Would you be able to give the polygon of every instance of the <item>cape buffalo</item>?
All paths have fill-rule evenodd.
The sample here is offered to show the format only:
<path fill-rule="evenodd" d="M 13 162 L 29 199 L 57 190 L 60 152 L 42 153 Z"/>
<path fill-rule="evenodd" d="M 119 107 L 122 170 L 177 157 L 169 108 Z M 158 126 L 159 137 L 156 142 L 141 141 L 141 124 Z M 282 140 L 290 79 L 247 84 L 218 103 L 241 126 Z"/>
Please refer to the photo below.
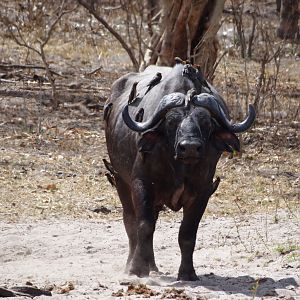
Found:
<path fill-rule="evenodd" d="M 255 112 L 253 106 L 249 105 L 248 115 L 242 123 L 234 123 L 230 121 L 228 109 L 220 96 L 212 86 L 206 82 L 198 68 L 188 64 L 184 65 L 179 63 L 172 68 L 151 66 L 141 73 L 131 73 L 121 77 L 113 84 L 111 97 L 105 108 L 104 114 L 107 148 L 111 163 L 105 162 L 111 173 L 109 177 L 116 188 L 123 207 L 123 220 L 129 240 L 129 252 L 126 269 L 130 273 L 141 277 L 149 275 L 149 271 L 158 271 L 154 258 L 153 245 L 153 236 L 158 215 L 164 205 L 175 211 L 183 209 L 183 216 L 178 239 L 181 252 L 181 261 L 177 280 L 198 280 L 193 265 L 193 254 L 198 226 L 207 204 L 209 198 L 218 187 L 219 178 L 213 182 L 216 166 L 222 152 L 240 151 L 239 138 L 234 134 L 246 131 L 255 121 Z M 149 84 L 158 72 L 162 79 L 149 89 Z"/>

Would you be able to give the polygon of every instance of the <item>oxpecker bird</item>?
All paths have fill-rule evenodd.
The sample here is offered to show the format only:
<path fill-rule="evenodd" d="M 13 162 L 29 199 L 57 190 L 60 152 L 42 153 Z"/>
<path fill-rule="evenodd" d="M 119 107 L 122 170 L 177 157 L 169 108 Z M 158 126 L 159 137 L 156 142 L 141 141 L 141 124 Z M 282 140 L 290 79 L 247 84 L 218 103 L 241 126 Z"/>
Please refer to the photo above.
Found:
<path fill-rule="evenodd" d="M 109 103 L 105 104 L 103 111 L 103 120 L 106 121 L 108 120 L 113 104 L 112 103 Z"/>
<path fill-rule="evenodd" d="M 142 122 L 143 120 L 144 113 L 144 109 L 142 108 L 141 107 L 135 117 L 135 121 L 138 122 Z"/>
<path fill-rule="evenodd" d="M 185 98 L 185 105 L 188 106 L 191 102 L 192 98 L 196 95 L 197 95 L 197 93 L 196 89 L 193 88 L 189 90 L 188 91 Z"/>
<path fill-rule="evenodd" d="M 162 74 L 159 72 L 157 72 L 155 76 L 149 83 L 147 86 L 148 88 L 145 93 L 145 95 L 156 85 L 160 82 L 162 78 Z"/>
<path fill-rule="evenodd" d="M 197 76 L 200 81 L 201 85 L 205 87 L 211 92 L 212 92 L 211 89 L 208 84 L 204 76 L 200 66 L 199 65 L 195 65 L 195 69 L 196 68 L 198 72 Z"/>
<path fill-rule="evenodd" d="M 117 173 L 114 169 L 110 162 L 109 162 L 105 159 L 103 159 L 103 162 L 106 168 L 109 172 L 105 173 L 106 176 L 108 180 L 112 186 L 116 186 L 115 180 L 115 176 Z"/>
<path fill-rule="evenodd" d="M 205 79 L 203 74 L 200 68 L 198 66 L 197 68 L 190 64 L 186 64 L 183 69 L 182 74 L 184 76 L 188 77 L 194 84 L 197 91 L 197 93 L 199 93 L 203 92 L 202 89 L 202 87 L 204 87 L 209 90 L 210 93 L 211 91 L 211 90 L 206 80 Z"/>
<path fill-rule="evenodd" d="M 186 64 L 190 64 L 190 60 L 188 60 L 188 59 L 184 61 L 185 60 L 183 60 L 179 57 L 175 57 L 174 60 L 175 60 L 175 64 L 181 64 L 185 65 Z"/>
<path fill-rule="evenodd" d="M 131 89 L 128 99 L 128 104 L 132 104 L 136 98 L 137 97 L 136 90 L 136 89 L 138 82 L 134 82 Z"/>

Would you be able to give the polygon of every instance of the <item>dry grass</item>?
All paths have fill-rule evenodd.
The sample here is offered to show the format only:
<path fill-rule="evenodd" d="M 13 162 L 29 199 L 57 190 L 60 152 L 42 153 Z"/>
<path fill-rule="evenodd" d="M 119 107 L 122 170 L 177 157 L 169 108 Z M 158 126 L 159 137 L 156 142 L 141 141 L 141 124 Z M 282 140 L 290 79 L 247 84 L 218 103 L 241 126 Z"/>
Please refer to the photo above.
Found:
<path fill-rule="evenodd" d="M 57 218 L 121 218 L 121 208 L 115 191 L 106 180 L 102 159 L 107 156 L 102 122 L 101 111 L 91 110 L 92 115 L 88 116 L 81 111 L 70 108 L 61 108 L 55 112 L 41 103 L 46 85 L 40 87 L 32 81 L 33 74 L 42 72 L 12 70 L 7 73 L 15 83 L 1 83 L 0 92 L 0 219 L 11 221 L 30 218 L 36 219 Z M 222 180 L 219 189 L 212 198 L 207 209 L 207 214 L 220 215 L 249 213 L 263 210 L 274 214 L 275 219 L 277 210 L 285 209 L 292 213 L 300 208 L 299 185 L 300 172 L 299 137 L 299 114 L 296 113 L 299 106 L 299 62 L 291 55 L 282 58 L 278 82 L 275 111 L 287 111 L 284 117 L 280 116 L 271 123 L 269 114 L 270 106 L 268 100 L 263 107 L 256 125 L 251 131 L 243 135 L 243 152 L 241 156 L 232 158 L 224 155 L 218 165 L 217 174 Z M 74 31 L 72 27 L 69 31 L 60 27 L 60 34 L 47 46 L 46 51 L 51 60 L 51 66 L 68 76 L 64 78 L 57 78 L 56 82 L 67 95 L 70 91 L 63 86 L 75 80 L 83 83 L 77 93 L 85 97 L 81 90 L 88 91 L 92 89 L 92 98 L 96 101 L 103 103 L 103 99 L 109 96 L 109 89 L 113 81 L 124 73 L 129 71 L 130 63 L 123 50 L 107 36 L 87 35 L 87 28 Z M 217 70 L 214 84 L 227 100 L 235 116 L 235 109 L 238 105 L 245 112 L 245 96 L 247 92 L 244 61 L 238 57 L 236 51 L 225 57 Z M 4 35 L 0 54 L 4 62 L 41 64 L 36 56 L 27 55 L 26 50 L 15 46 L 13 42 Z M 250 87 L 249 103 L 253 100 L 255 95 L 255 87 L 260 70 L 260 63 L 248 60 L 246 69 Z M 37 97 L 21 98 L 7 95 L 6 91 L 16 91 L 29 92 L 34 88 L 39 92 Z M 104 69 L 88 78 L 85 73 L 102 65 Z M 95 213 L 90 210 L 103 207 L 108 208 L 110 213 Z M 274 65 L 270 64 L 267 70 L 267 75 L 272 78 L 274 71 Z M 170 212 L 166 211 L 163 215 L 174 216 Z"/>
<path fill-rule="evenodd" d="M 43 120 L 42 133 L 37 133 L 34 126 L 30 129 L 24 125 L 21 107 L 10 107 L 5 110 L 1 109 L 1 116 L 7 115 L 13 110 L 17 123 L 12 130 L 10 122 L 14 122 L 13 118 L 8 118 L 1 127 L 0 190 L 1 196 L 0 215 L 1 219 L 14 220 L 29 218 L 40 219 L 52 217 L 75 218 L 121 218 L 121 208 L 116 193 L 106 179 L 102 159 L 107 156 L 105 146 L 105 141 L 101 116 L 88 117 L 82 116 L 80 111 L 62 110 L 55 113 L 49 113 L 47 120 Z M 206 213 L 216 215 L 239 214 L 261 211 L 272 211 L 276 216 L 276 210 L 282 208 L 292 211 L 300 208 L 299 195 L 299 157 L 297 129 L 284 126 L 278 127 L 270 127 L 259 125 L 243 136 L 244 148 L 242 156 L 231 158 L 224 155 L 219 163 L 217 174 L 222 179 L 219 189 L 212 198 Z M 90 210 L 101 207 L 102 205 L 112 211 L 108 215 L 94 213 Z M 28 103 L 27 107 L 31 112 L 31 119 L 33 111 Z"/>

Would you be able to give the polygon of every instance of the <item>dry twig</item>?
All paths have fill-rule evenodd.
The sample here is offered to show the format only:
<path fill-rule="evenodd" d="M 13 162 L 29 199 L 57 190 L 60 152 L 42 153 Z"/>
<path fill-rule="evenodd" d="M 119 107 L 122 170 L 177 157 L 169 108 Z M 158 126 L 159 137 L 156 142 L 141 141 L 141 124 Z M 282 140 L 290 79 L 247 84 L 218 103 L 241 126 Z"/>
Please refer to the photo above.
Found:
<path fill-rule="evenodd" d="M 77 7 L 69 10 L 65 10 L 65 4 L 66 0 L 63 0 L 59 8 L 58 7 L 59 11 L 53 22 L 50 25 L 48 30 L 47 30 L 44 38 L 39 40 L 39 46 L 35 47 L 26 40 L 19 25 L 11 20 L 5 16 L 1 16 L 0 20 L 6 27 L 11 37 L 18 46 L 24 47 L 33 52 L 37 54 L 41 59 L 44 65 L 44 68 L 52 89 L 52 104 L 53 108 L 57 108 L 59 104 L 59 100 L 58 100 L 55 82 L 54 73 L 50 68 L 49 63 L 46 57 L 45 51 L 45 47 L 49 41 L 52 35 L 57 24 L 65 14 L 67 14 L 75 10 Z"/>
<path fill-rule="evenodd" d="M 112 28 L 104 18 L 99 15 L 94 6 L 94 2 L 81 0 L 77 0 L 79 4 L 89 11 L 89 13 L 93 15 L 113 36 L 118 40 L 129 56 L 136 71 L 138 71 L 139 67 L 139 64 L 135 57 L 134 53 L 130 47 L 125 41 L 119 33 Z"/>
<path fill-rule="evenodd" d="M 0 70 L 1 68 L 4 69 L 36 69 L 45 70 L 46 68 L 47 67 L 36 65 L 32 65 L 14 64 L 0 64 Z M 62 75 L 49 68 L 49 71 L 54 75 L 58 76 L 62 76 Z"/>

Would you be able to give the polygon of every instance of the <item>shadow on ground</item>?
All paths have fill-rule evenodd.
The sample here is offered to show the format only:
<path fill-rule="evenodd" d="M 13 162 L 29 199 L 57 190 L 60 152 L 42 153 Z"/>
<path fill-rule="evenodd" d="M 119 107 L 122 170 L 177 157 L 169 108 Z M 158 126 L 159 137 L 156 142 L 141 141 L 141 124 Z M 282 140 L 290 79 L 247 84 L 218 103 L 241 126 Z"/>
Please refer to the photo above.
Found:
<path fill-rule="evenodd" d="M 255 278 L 248 276 L 239 276 L 235 277 L 225 276 L 221 276 L 212 273 L 198 276 L 199 280 L 194 282 L 176 281 L 176 277 L 162 276 L 159 278 L 170 286 L 177 287 L 189 287 L 194 288 L 198 286 L 204 287 L 212 291 L 222 291 L 228 294 L 243 294 L 247 296 L 255 296 L 259 297 L 266 296 L 275 296 L 277 295 L 275 290 L 280 289 L 285 289 L 290 290 L 299 286 L 295 279 L 292 277 L 283 278 L 277 281 L 269 277 Z"/>

